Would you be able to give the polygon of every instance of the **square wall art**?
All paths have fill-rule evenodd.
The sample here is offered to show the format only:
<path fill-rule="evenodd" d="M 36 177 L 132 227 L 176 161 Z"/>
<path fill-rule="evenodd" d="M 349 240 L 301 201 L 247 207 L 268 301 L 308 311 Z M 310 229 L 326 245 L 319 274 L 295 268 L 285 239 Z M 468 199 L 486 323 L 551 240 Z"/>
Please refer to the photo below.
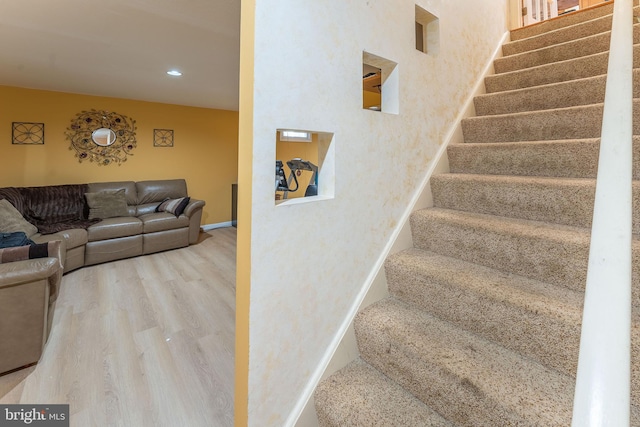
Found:
<path fill-rule="evenodd" d="M 23 145 L 44 145 L 44 123 L 20 122 L 12 122 L 12 144 Z"/>
<path fill-rule="evenodd" d="M 169 129 L 154 129 L 154 147 L 173 147 L 174 143 L 174 131 Z"/>

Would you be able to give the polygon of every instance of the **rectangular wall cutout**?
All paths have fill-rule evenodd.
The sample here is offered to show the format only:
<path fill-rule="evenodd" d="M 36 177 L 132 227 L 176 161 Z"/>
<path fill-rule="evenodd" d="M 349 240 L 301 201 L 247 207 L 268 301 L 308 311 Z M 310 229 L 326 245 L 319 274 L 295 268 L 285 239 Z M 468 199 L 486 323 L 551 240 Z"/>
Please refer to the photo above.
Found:
<path fill-rule="evenodd" d="M 275 188 L 275 201 L 277 205 L 291 203 L 296 199 L 317 200 L 324 198 L 333 198 L 335 185 L 335 163 L 333 141 L 333 133 L 307 130 L 278 129 L 276 133 Z"/>
<path fill-rule="evenodd" d="M 434 15 L 417 5 L 415 7 L 415 33 L 416 49 L 424 53 L 432 55 L 437 55 L 439 51 L 439 19 Z"/>
<path fill-rule="evenodd" d="M 363 66 L 363 86 L 362 90 L 363 96 L 363 108 L 368 110 L 379 111 L 392 114 L 399 114 L 399 75 L 397 63 L 379 56 L 364 51 L 362 60 Z"/>

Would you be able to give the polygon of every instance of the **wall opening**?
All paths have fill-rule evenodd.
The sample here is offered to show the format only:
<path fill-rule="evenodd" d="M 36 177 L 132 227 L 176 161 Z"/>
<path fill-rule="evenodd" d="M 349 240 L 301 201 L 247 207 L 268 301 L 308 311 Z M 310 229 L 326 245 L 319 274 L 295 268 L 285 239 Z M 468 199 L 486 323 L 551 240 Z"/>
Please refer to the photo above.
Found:
<path fill-rule="evenodd" d="M 275 188 L 275 203 L 279 205 L 296 199 L 315 200 L 322 198 L 333 198 L 335 177 L 333 138 L 333 133 L 308 130 L 278 129 L 276 133 Z"/>
<path fill-rule="evenodd" d="M 367 52 L 363 52 L 362 85 L 363 100 L 362 104 L 364 109 L 394 114 L 399 114 L 399 76 L 397 63 L 379 56 Z"/>
<path fill-rule="evenodd" d="M 439 51 L 439 19 L 434 15 L 417 5 L 415 7 L 415 46 L 418 51 L 432 55 L 436 55 Z"/>

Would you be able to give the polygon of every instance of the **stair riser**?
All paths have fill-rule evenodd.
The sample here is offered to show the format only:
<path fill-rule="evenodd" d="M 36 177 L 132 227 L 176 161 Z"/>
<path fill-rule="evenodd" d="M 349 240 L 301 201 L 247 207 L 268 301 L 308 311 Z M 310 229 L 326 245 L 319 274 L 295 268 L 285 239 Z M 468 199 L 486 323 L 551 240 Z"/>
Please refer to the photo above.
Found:
<path fill-rule="evenodd" d="M 505 114 L 563 108 L 585 105 L 603 103 L 604 99 L 606 83 L 606 75 L 599 76 L 520 90 L 501 92 L 479 96 L 474 98 L 475 111 L 477 116 Z M 633 89 L 633 98 L 640 98 L 640 69 L 633 71 L 634 84 Z"/>
<path fill-rule="evenodd" d="M 511 42 L 505 44 L 502 49 L 503 55 L 507 56 L 538 49 L 557 44 L 590 36 L 611 30 L 612 19 L 612 15 L 608 15 L 584 23 L 567 27 L 529 38 Z"/>
<path fill-rule="evenodd" d="M 557 110 L 549 110 L 526 113 L 520 113 L 507 115 L 475 117 L 465 119 L 461 122 L 465 143 L 510 142 L 594 138 L 601 137 L 602 116 L 603 108 L 602 104 L 597 104 Z M 640 134 L 640 98 L 634 101 L 634 134 Z"/>
<path fill-rule="evenodd" d="M 475 97 L 474 101 L 475 111 L 477 116 L 504 114 L 560 108 L 600 103 L 604 103 L 604 98 L 606 82 L 606 75 L 596 77 L 549 85 L 521 90 L 501 92 Z"/>
<path fill-rule="evenodd" d="M 474 384 L 469 384 L 467 379 L 427 361 L 420 360 L 419 355 L 412 352 L 410 347 L 401 347 L 389 337 L 376 337 L 361 331 L 358 335 L 358 345 L 362 353 L 361 357 L 370 364 L 398 383 L 448 420 L 455 421 L 456 425 L 472 427 L 479 426 L 526 425 L 525 420 L 514 415 L 505 413 L 500 407 L 499 403 L 485 398 L 481 391 L 477 390 Z M 428 384 L 428 387 L 422 388 L 417 384 Z"/>
<path fill-rule="evenodd" d="M 504 390 L 494 390 L 487 377 L 513 374 L 519 365 L 526 363 L 516 355 L 506 353 L 495 346 L 484 342 L 427 315 L 416 315 L 409 310 L 382 311 L 373 306 L 357 315 L 355 323 L 356 335 L 362 358 L 387 376 L 401 385 L 444 417 L 460 426 L 490 426 L 535 425 L 536 421 L 528 420 L 512 406 L 514 402 L 505 401 Z M 557 406 L 550 412 L 555 412 L 560 419 L 559 425 L 566 425 L 570 418 L 570 405 L 574 381 L 570 378 L 559 378 L 556 373 L 550 375 L 556 381 L 545 396 L 536 390 L 536 399 L 547 399 L 542 405 Z M 526 373 L 523 366 L 518 373 L 526 383 L 517 383 L 523 389 L 529 386 L 546 388 L 549 384 L 534 384 L 541 379 L 535 375 L 544 374 L 541 368 Z M 554 425 L 545 420 L 537 419 L 539 425 Z M 500 352 L 500 361 L 494 358 Z M 534 367 L 528 362 L 527 368 Z M 559 406 L 557 402 L 567 402 Z"/>
<path fill-rule="evenodd" d="M 554 19 L 546 21 L 536 25 L 519 28 L 511 32 L 511 40 L 514 41 L 536 36 L 544 33 L 584 22 L 588 20 L 592 20 L 613 13 L 613 1 L 612 3 L 574 13 L 564 16 L 560 19 Z"/>
<path fill-rule="evenodd" d="M 431 187 L 436 207 L 538 221 L 542 221 L 579 227 L 591 228 L 595 190 L 595 180 L 555 180 L 530 178 L 525 180 L 500 177 L 442 174 L 431 178 Z M 640 181 L 633 184 L 634 209 L 633 214 L 633 233 L 640 234 Z"/>
<path fill-rule="evenodd" d="M 411 218 L 412 233 L 415 247 L 507 272 L 512 273 L 579 291 L 584 291 L 586 277 L 589 243 L 589 233 L 580 229 L 568 230 L 562 235 L 537 234 L 530 229 L 517 230 L 512 226 L 506 229 L 499 227 L 461 221 L 430 210 L 422 210 L 413 214 Z M 633 281 L 636 286 L 640 277 L 640 242 L 634 241 Z"/>
<path fill-rule="evenodd" d="M 604 33 L 599 34 L 576 40 L 544 48 L 505 57 L 499 58 L 494 61 L 494 69 L 497 74 L 515 71 L 546 64 L 563 61 L 604 52 L 609 51 L 611 34 L 609 31 Z M 640 25 L 635 25 L 633 33 L 634 39 L 634 43 L 640 43 Z"/>
<path fill-rule="evenodd" d="M 314 401 L 320 427 L 342 427 L 346 425 L 379 426 L 399 425 L 409 427 L 454 427 L 397 384 L 372 367 L 361 360 L 357 359 L 319 385 L 314 395 Z M 362 399 L 362 395 L 367 395 L 368 399 Z M 351 420 L 347 424 L 344 420 Z"/>
<path fill-rule="evenodd" d="M 580 312 L 573 307 L 568 307 L 565 313 L 574 313 L 572 320 L 555 318 L 539 313 L 535 310 L 488 297 L 484 294 L 460 287 L 459 284 L 442 276 L 442 272 L 417 271 L 391 258 L 385 265 L 387 280 L 391 294 L 401 300 L 415 305 L 426 312 L 535 360 L 575 378 L 578 357 L 580 334 Z"/>
<path fill-rule="evenodd" d="M 584 140 L 582 141 L 525 142 L 484 144 L 453 144 L 448 147 L 448 157 L 451 172 L 457 173 L 533 176 L 546 176 L 584 178 L 596 178 L 599 150 L 599 140 Z M 634 137 L 633 150 L 633 163 L 634 179 L 640 179 L 640 137 Z"/>
<path fill-rule="evenodd" d="M 538 66 L 533 68 L 506 73 L 488 76 L 485 79 L 486 93 L 492 93 L 525 88 L 556 83 L 606 74 L 608 65 L 608 52 L 603 52 L 598 54 L 582 57 L 575 59 Z M 634 45 L 634 68 L 640 68 L 640 45 Z"/>

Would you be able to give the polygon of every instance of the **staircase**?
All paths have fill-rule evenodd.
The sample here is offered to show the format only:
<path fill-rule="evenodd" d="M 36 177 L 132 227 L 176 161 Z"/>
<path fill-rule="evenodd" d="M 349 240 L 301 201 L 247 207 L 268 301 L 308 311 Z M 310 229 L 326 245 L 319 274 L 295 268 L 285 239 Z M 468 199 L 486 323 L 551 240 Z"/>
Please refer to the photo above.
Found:
<path fill-rule="evenodd" d="M 462 121 L 464 142 L 447 148 L 451 173 L 434 176 L 430 179 L 435 207 L 414 212 L 411 219 L 414 248 L 390 256 L 384 266 L 391 296 L 364 309 L 356 317 L 354 325 L 361 357 L 322 382 L 314 395 L 320 426 L 570 426 L 572 411 L 602 115 L 611 23 L 611 3 L 512 32 L 512 41 L 503 46 L 504 57 L 495 61 L 496 74 L 486 78 L 486 94 L 475 98 L 476 116 Z M 640 427 L 640 322 L 636 305 L 640 307 L 640 239 L 634 238 L 634 323 L 632 329 L 632 425 Z M 634 51 L 634 136 L 640 133 L 640 55 Z M 640 137 L 634 137 L 634 180 L 640 180 Z M 640 50 L 640 24 L 634 26 L 634 50 Z M 640 234 L 640 213 L 634 211 L 634 234 Z M 640 200 L 640 181 L 633 181 L 634 200 Z"/>

